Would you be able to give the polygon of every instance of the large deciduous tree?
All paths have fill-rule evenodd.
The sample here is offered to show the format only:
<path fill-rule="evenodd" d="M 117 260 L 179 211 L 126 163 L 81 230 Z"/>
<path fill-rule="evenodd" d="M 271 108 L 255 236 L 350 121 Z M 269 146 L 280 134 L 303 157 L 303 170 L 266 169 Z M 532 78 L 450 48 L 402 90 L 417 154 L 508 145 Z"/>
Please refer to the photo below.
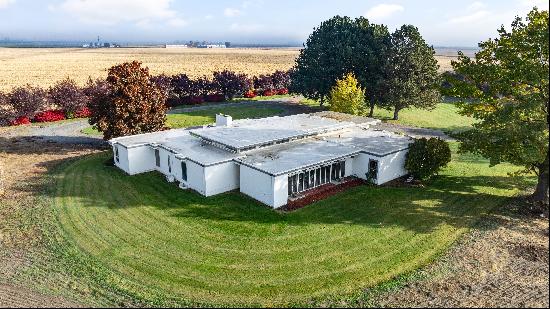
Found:
<path fill-rule="evenodd" d="M 513 21 L 510 32 L 503 27 L 498 30 L 499 37 L 478 44 L 481 49 L 472 60 L 460 52 L 458 61 L 452 63 L 454 70 L 466 78 L 462 80 L 454 79 L 450 81 L 459 96 L 468 99 L 473 98 L 474 102 L 460 104 L 462 114 L 478 118 L 472 129 L 459 135 L 461 142 L 461 150 L 478 153 L 490 159 L 491 165 L 507 162 L 524 166 L 526 172 L 535 172 L 538 176 L 538 183 L 532 198 L 535 202 L 549 203 L 549 156 L 548 152 L 549 140 L 549 116 L 548 112 L 549 90 L 549 44 L 548 11 L 540 11 L 535 8 L 530 12 L 525 20 L 518 17 Z"/>
<path fill-rule="evenodd" d="M 88 122 L 104 134 L 104 139 L 110 139 L 115 137 L 159 131 L 165 129 L 166 113 L 166 92 L 150 80 L 149 69 L 141 66 L 140 62 L 134 61 L 114 66 L 109 69 L 107 80 L 109 91 L 98 91 L 98 95 L 94 96 L 89 105 L 92 114 Z"/>
<path fill-rule="evenodd" d="M 383 90 L 384 94 L 383 107 L 394 110 L 393 120 L 398 120 L 400 110 L 413 106 L 420 108 L 429 109 L 434 108 L 440 99 L 440 91 L 439 93 L 440 79 L 438 73 L 438 66 L 437 61 L 434 56 L 435 52 L 433 47 L 429 46 L 422 37 L 417 28 L 411 25 L 403 25 L 401 28 L 396 30 L 391 36 L 391 46 L 388 58 L 384 72 L 385 78 Z"/>
<path fill-rule="evenodd" d="M 296 65 L 291 72 L 291 85 L 290 90 L 311 99 L 320 100 L 321 106 L 329 94 L 337 79 L 348 73 L 353 73 L 359 81 L 362 87 L 366 89 L 366 98 L 372 105 L 380 99 L 380 87 L 383 76 L 382 71 L 383 65 L 387 59 L 387 52 L 390 41 L 389 33 L 386 26 L 372 24 L 365 18 L 352 19 L 348 17 L 336 16 L 320 24 L 309 37 L 296 61 Z"/>

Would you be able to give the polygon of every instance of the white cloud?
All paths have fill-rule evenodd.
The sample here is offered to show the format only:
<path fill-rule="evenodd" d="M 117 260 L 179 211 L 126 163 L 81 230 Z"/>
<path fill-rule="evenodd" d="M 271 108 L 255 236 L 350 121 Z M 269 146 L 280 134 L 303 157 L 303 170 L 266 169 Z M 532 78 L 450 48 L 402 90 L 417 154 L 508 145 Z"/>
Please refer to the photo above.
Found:
<path fill-rule="evenodd" d="M 208 14 L 210 15 L 207 15 L 203 18 L 207 20 L 212 20 L 214 17 L 215 16 Z"/>
<path fill-rule="evenodd" d="M 449 23 L 454 24 L 465 24 L 475 22 L 483 19 L 489 16 L 489 12 L 484 10 L 480 10 L 482 11 L 477 11 L 473 13 L 465 15 L 454 17 L 449 20 Z"/>
<path fill-rule="evenodd" d="M 396 4 L 380 4 L 373 7 L 366 12 L 365 15 L 368 19 L 379 20 L 387 18 L 394 14 L 398 12 L 404 11 L 404 7 L 400 5 Z"/>
<path fill-rule="evenodd" d="M 170 9 L 171 0 L 66 0 L 58 6 L 58 8 L 76 17 L 83 22 L 108 25 L 112 25 L 121 22 L 134 22 L 143 26 L 148 24 L 152 20 L 169 19 L 176 18 L 176 12 Z"/>
<path fill-rule="evenodd" d="M 14 0 L 0 0 L 0 9 L 6 8 L 8 6 L 14 3 L 16 1 Z"/>
<path fill-rule="evenodd" d="M 232 8 L 226 8 L 224 11 L 224 15 L 227 17 L 235 17 L 241 15 L 242 12 L 238 9 Z"/>
<path fill-rule="evenodd" d="M 470 11 L 478 11 L 482 9 L 484 9 L 488 6 L 484 3 L 479 1 L 477 1 L 472 3 L 466 8 Z"/>

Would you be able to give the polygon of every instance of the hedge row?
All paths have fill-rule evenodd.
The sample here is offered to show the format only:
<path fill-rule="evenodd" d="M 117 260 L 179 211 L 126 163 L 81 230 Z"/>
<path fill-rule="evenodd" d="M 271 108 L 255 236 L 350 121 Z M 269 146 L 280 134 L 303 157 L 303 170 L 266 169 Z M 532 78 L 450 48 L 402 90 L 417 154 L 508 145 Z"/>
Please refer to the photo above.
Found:
<path fill-rule="evenodd" d="M 90 79 L 85 87 L 80 87 L 72 80 L 68 78 L 57 83 L 48 89 L 44 89 L 28 85 L 14 88 L 10 93 L 0 93 L 0 125 L 14 125 L 27 124 L 31 122 L 45 122 L 56 121 L 64 119 L 89 117 L 90 113 L 87 107 L 93 97 L 109 94 L 109 85 L 105 80 L 99 79 L 94 81 Z M 200 104 L 204 102 L 221 102 L 238 97 L 252 98 L 258 96 L 269 96 L 279 94 L 287 94 L 290 81 L 288 72 L 277 71 L 272 74 L 251 77 L 224 69 L 224 71 L 214 72 L 211 79 L 204 77 L 192 79 L 185 74 L 180 74 L 172 76 L 163 75 L 151 76 L 150 80 L 167 93 L 167 105 L 172 106 Z"/>

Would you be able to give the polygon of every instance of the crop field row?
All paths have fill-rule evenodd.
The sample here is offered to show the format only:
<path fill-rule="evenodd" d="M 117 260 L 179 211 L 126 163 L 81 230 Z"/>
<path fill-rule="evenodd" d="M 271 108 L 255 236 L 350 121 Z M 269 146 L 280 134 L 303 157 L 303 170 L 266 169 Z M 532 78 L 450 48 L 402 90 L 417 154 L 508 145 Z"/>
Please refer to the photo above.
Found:
<path fill-rule="evenodd" d="M 213 71 L 228 69 L 250 75 L 256 75 L 274 72 L 276 70 L 286 70 L 290 69 L 299 53 L 298 49 L 177 49 L 151 48 L 128 48 L 94 49 L 62 48 L 53 49 L 43 48 L 0 48 L 0 91 L 6 91 L 15 86 L 20 86 L 28 83 L 36 86 L 47 87 L 62 79 L 69 77 L 81 84 L 85 83 L 89 77 L 96 78 L 106 76 L 106 71 L 109 67 L 126 61 L 139 60 L 149 67 L 152 74 L 170 74 L 185 73 L 192 77 L 210 76 Z M 449 70 L 452 57 L 446 56 L 437 56 L 442 70 Z"/>

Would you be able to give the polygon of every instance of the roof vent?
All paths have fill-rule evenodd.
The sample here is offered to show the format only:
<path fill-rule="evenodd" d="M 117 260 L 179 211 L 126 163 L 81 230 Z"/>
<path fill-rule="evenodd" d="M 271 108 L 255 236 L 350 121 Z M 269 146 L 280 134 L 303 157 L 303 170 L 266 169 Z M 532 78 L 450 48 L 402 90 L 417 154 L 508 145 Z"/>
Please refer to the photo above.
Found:
<path fill-rule="evenodd" d="M 228 115 L 218 114 L 216 116 L 216 126 L 219 127 L 228 127 L 232 126 L 232 117 Z"/>

